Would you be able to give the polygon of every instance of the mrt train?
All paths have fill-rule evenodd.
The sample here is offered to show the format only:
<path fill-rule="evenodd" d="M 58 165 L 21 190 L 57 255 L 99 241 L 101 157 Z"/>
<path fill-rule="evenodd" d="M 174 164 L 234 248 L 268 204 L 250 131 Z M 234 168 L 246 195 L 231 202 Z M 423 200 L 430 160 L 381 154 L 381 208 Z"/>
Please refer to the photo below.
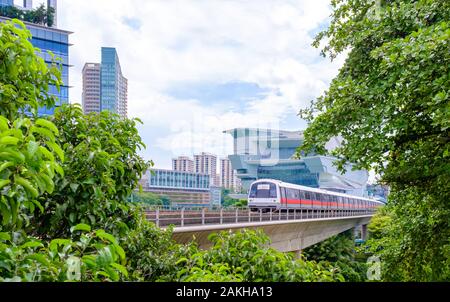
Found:
<path fill-rule="evenodd" d="M 263 179 L 255 182 L 251 185 L 248 200 L 248 205 L 251 210 L 275 211 L 284 210 L 301 209 L 310 210 L 373 210 L 384 205 L 384 203 L 371 199 L 360 197 L 313 188 L 286 183 L 277 180 Z"/>

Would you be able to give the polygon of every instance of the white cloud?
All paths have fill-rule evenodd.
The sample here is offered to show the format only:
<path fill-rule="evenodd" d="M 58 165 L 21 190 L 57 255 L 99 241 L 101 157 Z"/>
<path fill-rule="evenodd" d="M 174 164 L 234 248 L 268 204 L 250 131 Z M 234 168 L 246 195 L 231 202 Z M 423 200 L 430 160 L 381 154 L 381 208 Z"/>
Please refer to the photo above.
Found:
<path fill-rule="evenodd" d="M 167 152 L 167 158 L 182 153 L 188 154 L 202 150 L 216 152 L 223 156 L 231 151 L 231 137 L 222 134 L 223 130 L 241 126 L 277 126 L 285 116 L 296 112 L 324 90 L 342 62 L 338 61 L 333 63 L 319 58 L 319 51 L 311 46 L 312 40 L 310 33 L 326 20 L 330 13 L 329 0 L 304 0 L 294 1 L 272 0 L 245 1 L 233 0 L 152 0 L 148 1 L 76 0 L 67 0 L 59 2 L 59 27 L 74 32 L 69 41 L 74 44 L 70 50 L 72 68 L 70 74 L 71 91 L 70 96 L 72 102 L 81 102 L 81 70 L 85 62 L 100 61 L 100 46 L 117 47 L 124 75 L 129 79 L 129 100 L 130 116 L 139 117 L 146 123 L 141 132 L 149 131 L 154 128 L 167 129 L 169 133 L 162 135 L 154 134 L 146 143 L 149 149 L 157 147 Z M 206 104 L 196 100 L 177 100 L 163 93 L 173 83 L 187 82 L 214 82 L 243 81 L 256 83 L 261 87 L 267 87 L 279 92 L 268 95 L 265 99 L 247 103 L 239 112 L 228 110 L 216 104 Z M 138 20 L 140 27 L 136 30 L 124 23 L 127 18 Z M 168 160 L 160 165 L 168 165 Z"/>

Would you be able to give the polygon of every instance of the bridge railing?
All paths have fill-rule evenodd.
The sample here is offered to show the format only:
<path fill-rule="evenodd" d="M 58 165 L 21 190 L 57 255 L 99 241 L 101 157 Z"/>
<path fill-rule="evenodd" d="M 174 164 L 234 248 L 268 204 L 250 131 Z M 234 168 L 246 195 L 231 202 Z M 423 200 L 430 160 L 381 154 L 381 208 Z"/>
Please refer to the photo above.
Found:
<path fill-rule="evenodd" d="M 273 212 L 264 212 L 261 210 L 254 212 L 249 209 L 230 209 L 224 208 L 217 210 L 210 210 L 205 208 L 200 210 L 183 209 L 179 210 L 169 210 L 159 209 L 146 211 L 146 216 L 149 221 L 153 222 L 159 227 L 166 227 L 172 225 L 176 227 L 227 224 L 247 223 L 258 222 L 284 221 L 295 220 L 320 219 L 373 215 L 375 210 L 358 209 L 350 210 L 313 210 L 309 209 L 289 210 Z"/>

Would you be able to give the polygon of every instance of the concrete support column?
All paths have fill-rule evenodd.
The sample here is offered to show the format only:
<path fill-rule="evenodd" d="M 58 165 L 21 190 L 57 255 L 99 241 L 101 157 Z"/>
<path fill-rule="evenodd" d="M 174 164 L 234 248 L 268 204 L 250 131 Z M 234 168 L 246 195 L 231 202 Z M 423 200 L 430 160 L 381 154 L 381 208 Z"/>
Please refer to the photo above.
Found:
<path fill-rule="evenodd" d="M 365 241 L 367 240 L 368 233 L 367 229 L 367 225 L 362 225 L 361 230 L 361 239 Z"/>
<path fill-rule="evenodd" d="M 299 251 L 295 251 L 295 257 L 296 259 L 300 259 L 302 255 L 302 250 L 297 250 Z"/>

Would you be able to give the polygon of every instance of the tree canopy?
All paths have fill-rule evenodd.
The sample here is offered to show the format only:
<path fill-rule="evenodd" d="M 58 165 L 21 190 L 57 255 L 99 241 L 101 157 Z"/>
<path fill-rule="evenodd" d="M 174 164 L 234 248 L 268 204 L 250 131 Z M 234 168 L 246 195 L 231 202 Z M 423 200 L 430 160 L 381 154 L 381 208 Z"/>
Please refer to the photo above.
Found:
<path fill-rule="evenodd" d="M 313 150 L 322 154 L 326 153 L 325 146 L 332 137 L 342 137 L 342 145 L 331 152 L 340 159 L 337 164 L 343 171 L 345 163 L 351 162 L 356 164 L 355 168 L 372 169 L 382 177 L 382 182 L 392 186 L 390 201 L 396 214 L 392 222 L 402 231 L 401 235 L 390 234 L 397 239 L 391 249 L 386 248 L 386 258 L 394 272 L 394 264 L 404 263 L 406 268 L 398 278 L 413 280 L 435 280 L 443 278 L 446 267 L 442 265 L 449 257 L 445 247 L 449 244 L 450 232 L 449 224 L 450 174 L 450 103 L 450 2 L 446 0 L 384 0 L 334 0 L 332 19 L 329 27 L 318 35 L 314 45 L 322 48 L 322 54 L 333 59 L 340 55 L 348 55 L 345 63 L 325 94 L 312 103 L 311 107 L 300 112 L 300 116 L 309 121 L 309 126 L 305 133 L 305 141 L 300 150 L 307 152 Z"/>

